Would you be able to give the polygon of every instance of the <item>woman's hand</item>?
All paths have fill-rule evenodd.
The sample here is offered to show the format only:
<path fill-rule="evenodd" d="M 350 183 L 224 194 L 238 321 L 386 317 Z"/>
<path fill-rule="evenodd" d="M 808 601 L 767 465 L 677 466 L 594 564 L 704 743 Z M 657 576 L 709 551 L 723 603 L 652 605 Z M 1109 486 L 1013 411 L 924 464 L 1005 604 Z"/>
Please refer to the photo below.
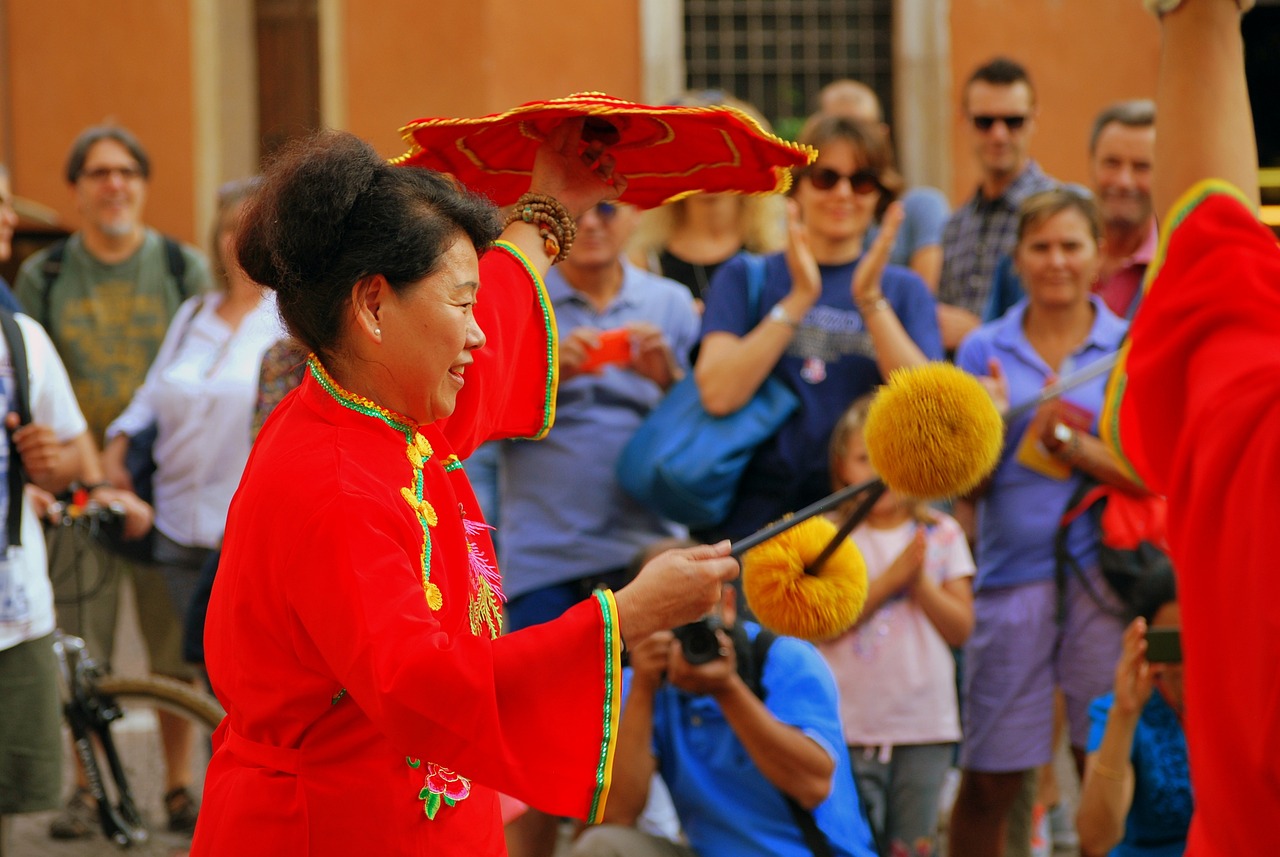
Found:
<path fill-rule="evenodd" d="M 1000 362 L 995 358 L 990 358 L 988 362 L 988 376 L 979 377 L 978 380 L 990 396 L 998 411 L 1002 416 L 1008 412 L 1010 406 L 1008 382 Z"/>
<path fill-rule="evenodd" d="M 905 215 L 900 203 L 896 202 L 890 205 L 882 219 L 881 228 L 870 248 L 856 267 L 852 278 L 851 287 L 853 300 L 865 316 L 883 296 L 882 287 L 882 277 L 898 232 Z"/>
<path fill-rule="evenodd" d="M 116 488 L 128 492 L 133 492 L 132 477 L 128 469 L 124 464 L 130 441 L 129 437 L 124 434 L 117 434 L 108 440 L 103 450 L 101 460 L 103 473 L 106 481 Z"/>
<path fill-rule="evenodd" d="M 1054 434 L 1055 427 L 1061 420 L 1061 404 L 1059 399 L 1054 398 L 1040 404 L 1033 415 L 1027 431 L 1033 437 L 1037 438 L 1042 446 L 1051 454 L 1063 444 Z M 1046 388 L 1056 383 L 1058 379 L 1056 374 L 1050 374 L 1046 380 L 1045 384 Z"/>
<path fill-rule="evenodd" d="M 1145 656 L 1147 646 L 1145 638 L 1147 627 L 1146 621 L 1139 616 L 1126 628 L 1122 640 L 1122 652 L 1115 671 L 1114 698 L 1114 710 L 1124 715 L 1136 718 L 1141 712 L 1151 695 L 1155 682 L 1155 676 Z"/>
<path fill-rule="evenodd" d="M 660 554 L 645 565 L 634 580 L 615 594 L 621 634 L 629 644 L 640 640 L 659 630 L 668 630 L 701 618 L 720 602 L 722 585 L 739 576 L 738 561 L 730 555 L 731 543 L 726 540 L 716 544 L 669 550 Z"/>
<path fill-rule="evenodd" d="M 576 218 L 602 200 L 617 199 L 626 190 L 626 177 L 614 174 L 615 158 L 606 151 L 606 144 L 597 140 L 583 144 L 582 137 L 584 118 L 568 119 L 555 127 L 537 150 L 530 187 L 531 192 L 546 194 L 558 200 Z"/>
<path fill-rule="evenodd" d="M 808 237 L 800 217 L 800 209 L 796 201 L 788 199 L 787 204 L 787 233 L 788 241 L 784 257 L 791 276 L 791 291 L 785 300 L 788 304 L 787 308 L 792 318 L 801 319 L 817 302 L 821 295 L 822 287 L 820 271 L 809 244 Z"/>

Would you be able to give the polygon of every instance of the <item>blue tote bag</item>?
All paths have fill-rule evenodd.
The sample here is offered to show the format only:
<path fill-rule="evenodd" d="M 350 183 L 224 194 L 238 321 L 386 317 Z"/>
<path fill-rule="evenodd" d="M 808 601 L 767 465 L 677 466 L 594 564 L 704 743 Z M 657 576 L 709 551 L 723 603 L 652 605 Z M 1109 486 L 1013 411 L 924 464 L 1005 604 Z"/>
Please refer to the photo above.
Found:
<path fill-rule="evenodd" d="M 665 517 L 698 530 L 717 525 L 727 517 L 746 466 L 759 445 L 774 435 L 799 406 L 799 400 L 784 382 L 770 374 L 750 401 L 736 412 L 720 417 L 710 415 L 704 409 L 692 373 L 671 387 L 665 397 L 644 420 L 621 453 L 617 465 L 618 482 L 629 495 Z M 748 307 L 751 318 L 761 318 L 760 303 L 764 277 L 764 259 L 745 253 L 748 272 Z"/>

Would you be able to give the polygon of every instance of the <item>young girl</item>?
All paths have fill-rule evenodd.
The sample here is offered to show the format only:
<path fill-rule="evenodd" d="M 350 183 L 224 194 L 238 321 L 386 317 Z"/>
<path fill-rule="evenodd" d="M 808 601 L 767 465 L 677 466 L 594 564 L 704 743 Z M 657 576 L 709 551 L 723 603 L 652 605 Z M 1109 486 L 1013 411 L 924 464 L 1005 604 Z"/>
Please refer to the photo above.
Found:
<path fill-rule="evenodd" d="M 926 857 L 935 853 L 939 797 L 960 731 L 952 648 L 962 645 L 974 627 L 971 581 L 975 566 L 962 530 L 953 518 L 887 490 L 852 536 L 866 560 L 870 588 L 860 621 L 848 632 L 819 646 L 835 675 L 841 695 L 841 715 L 855 775 L 883 857 Z M 875 477 L 862 435 L 871 396 L 857 399 L 836 424 L 830 445 L 832 479 L 836 490 Z M 846 507 L 829 514 L 839 524 L 850 510 Z"/>

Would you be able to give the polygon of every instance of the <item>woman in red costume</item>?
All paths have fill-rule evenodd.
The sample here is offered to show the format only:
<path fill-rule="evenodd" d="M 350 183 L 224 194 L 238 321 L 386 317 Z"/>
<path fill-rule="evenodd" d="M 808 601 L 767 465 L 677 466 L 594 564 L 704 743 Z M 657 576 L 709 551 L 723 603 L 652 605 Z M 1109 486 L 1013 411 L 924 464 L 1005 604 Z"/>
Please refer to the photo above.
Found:
<path fill-rule="evenodd" d="M 582 151 L 579 123 L 564 125 L 540 149 L 531 184 L 557 222 L 513 222 L 501 234 L 493 207 L 428 169 L 388 166 L 368 145 L 347 134 L 326 132 L 292 147 L 269 169 L 239 233 L 239 259 L 251 278 L 276 290 L 281 313 L 292 334 L 311 350 L 306 378 L 265 423 L 230 511 L 222 562 L 208 612 L 206 651 L 210 681 L 229 714 L 217 731 L 192 853 L 198 855 L 504 854 L 496 789 L 555 814 L 598 820 L 607 796 L 617 720 L 622 643 L 703 616 L 738 569 L 725 544 L 663 553 L 622 591 L 599 593 L 555 622 L 499 638 L 501 591 L 490 539 L 459 459 L 492 437 L 539 437 L 550 427 L 555 396 L 555 322 L 540 279 L 572 231 L 559 213 L 577 214 L 625 187 L 598 143 Z"/>
<path fill-rule="evenodd" d="M 1196 808 L 1185 853 L 1198 856 L 1272 853 L 1274 846 L 1268 821 L 1280 817 L 1280 685 L 1274 674 L 1280 658 L 1280 582 L 1276 530 L 1280 507 L 1280 252 L 1275 236 L 1257 220 L 1257 153 L 1245 77 L 1240 17 L 1253 0 L 1146 0 L 1162 14 L 1163 43 L 1158 82 L 1158 129 L 1154 179 L 1156 209 L 1170 212 L 1162 222 L 1161 248 L 1147 275 L 1146 295 L 1133 325 L 1124 363 L 1113 377 L 1102 428 L 1136 473 L 1153 489 L 1168 496 L 1170 538 L 1182 610 L 1185 722 Z"/>

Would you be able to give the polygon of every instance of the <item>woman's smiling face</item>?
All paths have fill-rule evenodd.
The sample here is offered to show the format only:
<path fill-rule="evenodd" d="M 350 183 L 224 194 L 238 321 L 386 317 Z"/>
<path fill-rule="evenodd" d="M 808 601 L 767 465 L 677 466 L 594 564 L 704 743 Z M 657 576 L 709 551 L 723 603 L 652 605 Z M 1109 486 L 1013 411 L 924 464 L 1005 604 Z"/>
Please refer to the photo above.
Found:
<path fill-rule="evenodd" d="M 470 240 L 460 236 L 442 256 L 436 271 L 397 293 L 393 291 L 383 303 L 379 316 L 382 344 L 380 355 L 385 362 L 394 391 L 394 401 L 385 404 L 419 423 L 428 423 L 448 417 L 455 408 L 457 395 L 465 383 L 465 369 L 474 361 L 471 352 L 483 346 L 486 337 L 475 321 L 473 311 L 479 287 L 478 256 Z"/>
<path fill-rule="evenodd" d="M 810 235 L 823 241 L 836 243 L 861 238 L 871 225 L 882 192 L 860 193 L 855 191 L 848 177 L 867 168 L 867 160 L 864 153 L 850 140 L 835 138 L 823 144 L 816 160 L 808 172 L 798 182 L 794 196 L 800 207 L 803 222 Z M 812 175 L 823 170 L 829 170 L 841 176 L 831 188 L 824 190 L 815 186 Z"/>

